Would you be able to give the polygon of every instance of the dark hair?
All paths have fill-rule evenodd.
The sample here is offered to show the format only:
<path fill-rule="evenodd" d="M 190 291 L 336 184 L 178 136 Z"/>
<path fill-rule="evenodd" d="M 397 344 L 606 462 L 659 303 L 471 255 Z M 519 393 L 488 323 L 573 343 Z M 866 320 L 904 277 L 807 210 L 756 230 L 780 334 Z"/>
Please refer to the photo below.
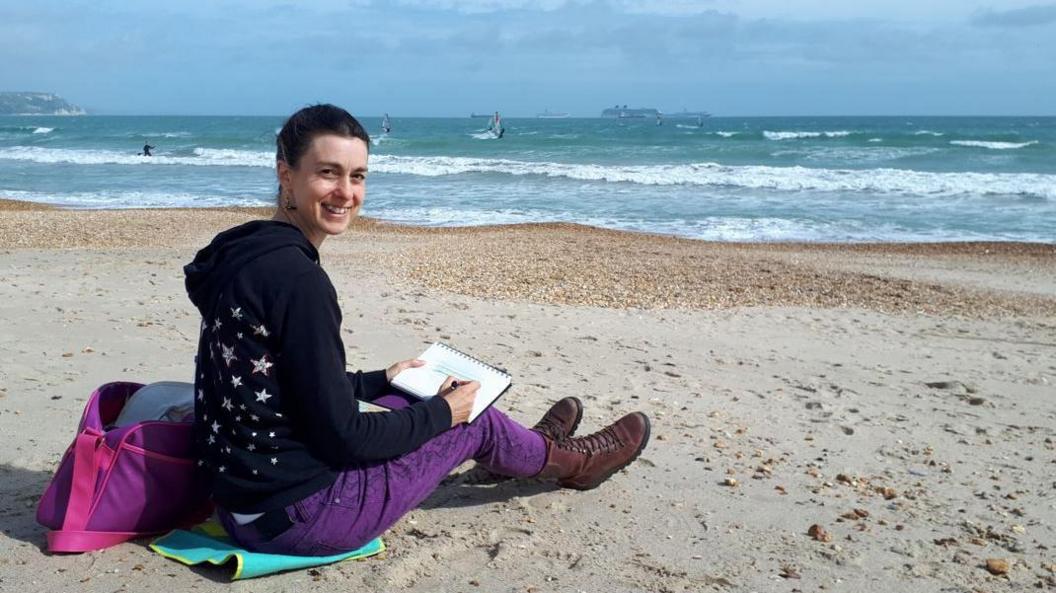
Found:
<path fill-rule="evenodd" d="M 330 104 L 317 104 L 299 110 L 287 119 L 276 139 L 277 149 L 277 159 L 286 162 L 290 167 L 295 167 L 315 137 L 324 134 L 330 134 L 363 140 L 369 151 L 370 141 L 369 135 L 360 123 L 344 109 Z"/>

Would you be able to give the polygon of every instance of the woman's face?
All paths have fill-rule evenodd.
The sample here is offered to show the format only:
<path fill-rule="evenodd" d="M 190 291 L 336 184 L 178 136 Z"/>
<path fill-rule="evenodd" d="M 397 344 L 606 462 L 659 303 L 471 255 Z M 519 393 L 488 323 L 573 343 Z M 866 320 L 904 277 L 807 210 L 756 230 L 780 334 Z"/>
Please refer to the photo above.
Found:
<path fill-rule="evenodd" d="M 360 139 L 328 134 L 315 136 L 295 169 L 279 160 L 277 172 L 284 194 L 280 199 L 279 210 L 290 222 L 296 225 L 318 249 L 327 235 L 338 235 L 346 231 L 352 218 L 357 216 L 365 198 L 368 151 L 366 144 Z M 284 209 L 288 200 L 296 209 Z"/>

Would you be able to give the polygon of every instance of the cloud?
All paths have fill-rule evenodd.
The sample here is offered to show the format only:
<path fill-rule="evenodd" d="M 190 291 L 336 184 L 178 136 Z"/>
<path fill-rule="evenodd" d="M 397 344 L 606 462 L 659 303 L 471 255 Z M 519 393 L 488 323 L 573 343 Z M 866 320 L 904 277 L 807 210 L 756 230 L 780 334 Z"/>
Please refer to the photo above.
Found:
<path fill-rule="evenodd" d="M 480 14 L 519 10 L 553 11 L 561 8 L 570 3 L 565 0 L 399 0 L 399 4 L 406 7 L 430 10 L 453 11 L 468 14 Z"/>
<path fill-rule="evenodd" d="M 1024 27 L 1045 25 L 1056 22 L 1056 4 L 1047 4 L 1045 5 L 1038 5 L 1022 8 L 1003 11 L 988 10 L 977 13 L 971 20 L 972 25 L 983 27 Z"/>
<path fill-rule="evenodd" d="M 214 3 L 139 4 L 98 6 L 90 0 L 36 0 L 32 3 L 0 4 L 0 63 L 6 64 L 2 83 L 12 88 L 55 90 L 78 102 L 115 112 L 230 113 L 284 113 L 308 100 L 344 101 L 361 113 L 384 109 L 424 114 L 455 113 L 496 105 L 524 114 L 546 107 L 592 114 L 599 103 L 708 104 L 717 111 L 794 112 L 854 111 L 942 110 L 933 105 L 970 89 L 991 99 L 997 111 L 1022 96 L 1041 104 L 1056 78 L 1056 64 L 1049 59 L 1056 47 L 1050 28 L 1022 26 L 1056 21 L 1056 0 L 1016 0 L 1049 4 L 1020 10 L 990 11 L 935 22 L 876 18 L 749 16 L 736 7 L 774 0 L 429 0 L 302 0 L 218 0 Z M 964 0 L 935 0 L 939 5 Z"/>
<path fill-rule="evenodd" d="M 616 0 L 611 3 L 613 7 L 630 14 L 651 14 L 676 16 L 681 15 L 689 15 L 714 11 L 715 0 L 666 0 L 662 2 L 657 2 L 653 0 Z"/>
<path fill-rule="evenodd" d="M 667 0 L 660 2 L 649 0 L 398 0 L 399 4 L 404 7 L 428 10 L 456 12 L 466 14 L 482 14 L 512 11 L 552 12 L 565 8 L 582 6 L 628 14 L 644 14 L 678 16 L 697 14 L 711 10 L 716 0 Z"/>

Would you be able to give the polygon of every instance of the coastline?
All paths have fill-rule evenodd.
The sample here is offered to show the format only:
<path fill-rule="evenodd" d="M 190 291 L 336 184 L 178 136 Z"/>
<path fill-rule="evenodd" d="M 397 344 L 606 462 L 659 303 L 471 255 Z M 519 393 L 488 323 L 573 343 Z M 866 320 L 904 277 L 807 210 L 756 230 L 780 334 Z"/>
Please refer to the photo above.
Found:
<path fill-rule="evenodd" d="M 693 244 L 726 245 L 765 249 L 814 250 L 834 250 L 859 252 L 949 255 L 1019 255 L 1048 257 L 1056 253 L 1056 243 L 1009 241 L 860 242 L 747 241 L 716 241 L 645 232 L 604 228 L 575 223 L 562 223 L 552 222 L 474 225 L 457 227 L 443 226 L 420 226 L 390 222 L 363 216 L 352 222 L 352 230 L 367 228 L 381 228 L 393 234 L 479 233 L 507 229 L 571 230 L 580 229 L 613 237 L 649 237 Z M 0 197 L 0 212 L 37 211 L 59 211 L 73 213 L 160 213 L 211 212 L 243 214 L 252 217 L 267 217 L 273 212 L 273 207 L 253 207 L 239 206 L 188 208 L 184 207 L 166 208 L 146 208 L 86 209 L 70 208 L 59 205 Z"/>
<path fill-rule="evenodd" d="M 354 221 L 346 235 L 329 240 L 324 250 L 352 253 L 388 270 L 406 284 L 444 293 L 541 303 L 643 309 L 710 309 L 759 306 L 857 307 L 887 312 L 936 313 L 975 316 L 1056 315 L 1056 245 L 1039 243 L 725 243 L 599 228 L 567 223 L 540 223 L 494 226 L 414 227 L 365 218 Z M 244 208 L 72 210 L 12 200 L 0 200 L 0 249 L 201 248 L 220 230 L 249 220 L 270 216 L 271 208 Z M 369 238 L 367 249 L 350 247 Z"/>
<path fill-rule="evenodd" d="M 1051 473 L 1056 437 L 1052 392 L 1056 379 L 1056 247 L 1045 244 L 728 244 L 564 225 L 446 228 L 403 227 L 365 220 L 323 246 L 320 256 L 340 298 L 349 369 L 374 369 L 414 355 L 428 342 L 444 340 L 511 371 L 516 383 L 502 401 L 504 412 L 530 425 L 558 398 L 575 394 L 585 403 L 584 434 L 635 408 L 652 418 L 652 440 L 638 461 L 592 492 L 573 492 L 530 481 L 492 482 L 468 463 L 383 537 L 389 549 L 383 557 L 259 579 L 247 585 L 258 591 L 615 591 L 914 591 L 985 590 L 996 593 L 1056 587 L 1056 520 Z M 8 445 L 0 453 L 0 543 L 6 550 L 0 582 L 14 590 L 107 593 L 119 589 L 230 590 L 222 568 L 187 569 L 148 551 L 143 540 L 91 554 L 53 557 L 41 551 L 45 533 L 34 521 L 35 504 L 65 450 L 89 393 L 104 381 L 190 380 L 200 318 L 184 294 L 182 267 L 216 232 L 270 212 L 266 209 L 61 210 L 0 204 L 0 307 L 5 321 L 0 353 L 0 429 Z M 991 574 L 988 559 L 1007 561 L 1007 574 Z M 832 539 L 808 536 L 811 525 L 821 525 Z"/>

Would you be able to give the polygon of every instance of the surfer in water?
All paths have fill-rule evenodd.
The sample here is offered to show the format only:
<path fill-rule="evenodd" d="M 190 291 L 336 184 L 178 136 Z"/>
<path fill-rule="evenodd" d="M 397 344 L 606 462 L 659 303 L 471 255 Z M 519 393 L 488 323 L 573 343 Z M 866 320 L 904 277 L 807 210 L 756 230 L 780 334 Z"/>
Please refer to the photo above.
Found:
<path fill-rule="evenodd" d="M 388 134 L 391 130 L 391 126 L 389 117 L 386 112 L 383 117 L 381 128 L 383 134 Z"/>
<path fill-rule="evenodd" d="M 151 150 L 153 150 L 157 147 L 149 145 L 149 143 L 145 143 L 144 147 L 143 147 L 141 155 L 144 156 L 148 156 L 148 157 L 152 156 Z"/>

